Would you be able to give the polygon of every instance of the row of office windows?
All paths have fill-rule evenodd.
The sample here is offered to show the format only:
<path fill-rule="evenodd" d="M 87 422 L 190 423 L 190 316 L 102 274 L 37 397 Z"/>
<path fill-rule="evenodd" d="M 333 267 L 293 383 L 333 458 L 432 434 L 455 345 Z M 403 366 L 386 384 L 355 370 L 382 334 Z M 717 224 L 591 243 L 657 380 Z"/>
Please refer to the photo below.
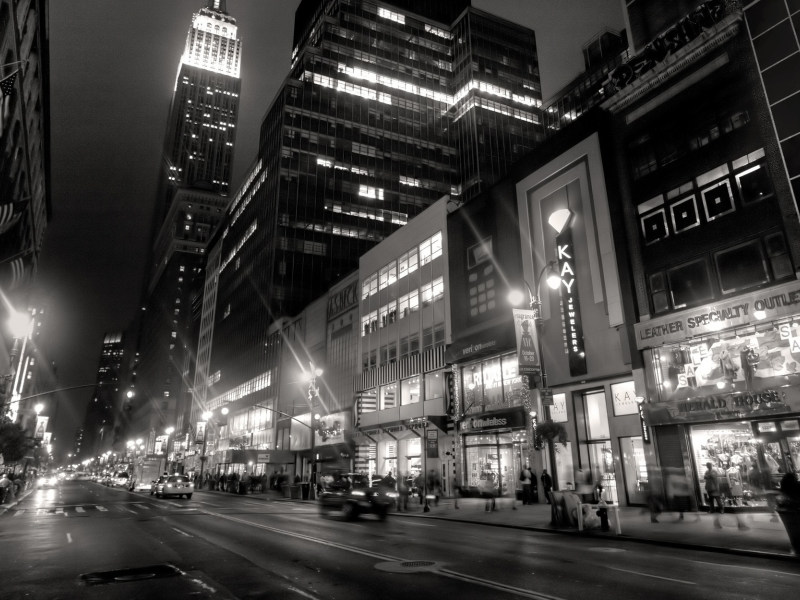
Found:
<path fill-rule="evenodd" d="M 443 400 L 445 396 L 445 371 L 438 371 L 415 376 L 374 389 L 365 391 L 362 395 L 360 411 L 364 413 L 376 410 L 386 410 L 418 403 L 422 401 Z"/>
<path fill-rule="evenodd" d="M 399 338 L 399 347 L 397 340 L 380 346 L 380 362 L 378 362 L 378 349 L 373 349 L 362 353 L 362 370 L 366 371 L 377 366 L 382 366 L 420 354 L 420 335 L 418 331 Z M 422 353 L 445 344 L 445 328 L 444 323 L 437 323 L 430 327 L 422 329 Z"/>
<path fill-rule="evenodd" d="M 424 265 L 442 255 L 442 232 L 439 231 L 416 247 L 405 253 L 397 260 L 392 262 L 363 280 L 362 287 L 362 299 L 366 299 L 370 296 L 387 287 L 401 278 L 417 270 L 419 266 Z"/>
<path fill-rule="evenodd" d="M 398 299 L 390 302 L 379 309 L 362 317 L 362 337 L 399 320 L 403 319 L 411 313 L 418 310 L 420 295 L 422 299 L 422 306 L 428 306 L 443 298 L 444 290 L 443 276 L 421 286 L 420 290 L 414 290 Z"/>

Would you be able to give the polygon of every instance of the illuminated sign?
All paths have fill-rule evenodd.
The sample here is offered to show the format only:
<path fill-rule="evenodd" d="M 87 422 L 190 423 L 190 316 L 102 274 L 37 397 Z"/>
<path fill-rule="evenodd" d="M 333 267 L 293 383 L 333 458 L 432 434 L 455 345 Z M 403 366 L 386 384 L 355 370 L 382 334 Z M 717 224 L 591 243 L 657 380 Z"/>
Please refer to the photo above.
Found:
<path fill-rule="evenodd" d="M 328 320 L 357 305 L 359 300 L 358 293 L 358 280 L 351 284 L 328 299 L 327 316 Z"/>
<path fill-rule="evenodd" d="M 516 337 L 518 362 L 520 374 L 535 374 L 540 372 L 540 364 L 538 350 L 538 339 L 536 327 L 536 320 L 538 316 L 538 311 L 534 309 L 513 309 L 513 314 Z"/>
<path fill-rule="evenodd" d="M 564 326 L 565 326 L 567 351 L 571 376 L 585 375 L 588 373 L 586 364 L 576 271 L 575 254 L 571 231 L 569 226 L 556 237 L 559 272 L 561 279 L 561 296 Z"/>
<path fill-rule="evenodd" d="M 523 408 L 516 408 L 509 410 L 497 411 L 473 417 L 468 417 L 462 420 L 459 424 L 459 430 L 463 433 L 474 431 L 485 431 L 497 429 L 516 428 L 520 428 L 525 426 L 525 416 Z"/>
<path fill-rule="evenodd" d="M 205 437 L 207 422 L 205 421 L 198 421 L 196 425 L 196 432 L 195 441 L 198 443 L 204 443 Z"/>

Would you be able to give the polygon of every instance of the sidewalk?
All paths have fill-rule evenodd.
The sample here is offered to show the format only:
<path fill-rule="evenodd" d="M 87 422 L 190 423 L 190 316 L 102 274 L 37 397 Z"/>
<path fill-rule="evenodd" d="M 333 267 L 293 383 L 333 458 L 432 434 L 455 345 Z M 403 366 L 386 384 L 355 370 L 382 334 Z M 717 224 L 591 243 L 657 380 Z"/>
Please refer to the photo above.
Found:
<path fill-rule="evenodd" d="M 0 506 L 0 515 L 4 514 L 11 508 L 17 505 L 33 492 L 36 486 L 33 486 L 27 490 L 23 491 L 22 493 L 15 497 L 15 499 L 9 503 L 5 503 Z"/>
<path fill-rule="evenodd" d="M 546 504 L 527 506 L 516 503 L 517 510 L 512 510 L 510 499 L 498 499 L 496 512 L 486 512 L 484 499 L 459 499 L 459 509 L 455 508 L 453 499 L 440 500 L 439 506 L 430 505 L 430 512 L 426 513 L 415 497 L 409 504 L 409 511 L 401 513 L 393 510 L 389 516 L 404 518 L 410 517 L 446 520 L 491 526 L 515 528 L 566 535 L 613 539 L 681 548 L 796 561 L 787 534 L 776 514 L 758 513 L 738 515 L 726 514 L 721 516 L 704 513 L 686 513 L 684 521 L 677 521 L 678 513 L 665 512 L 658 516 L 659 523 L 651 523 L 649 512 L 640 508 L 621 507 L 619 511 L 622 535 L 616 536 L 612 522 L 611 531 L 589 530 L 580 533 L 575 529 L 560 529 L 550 526 L 550 506 Z M 273 502 L 299 502 L 307 504 L 314 501 L 293 500 L 272 494 L 247 494 L 249 499 Z M 221 494 L 225 492 L 203 490 L 202 493 Z M 719 522 L 720 528 L 715 527 L 715 520 Z"/>

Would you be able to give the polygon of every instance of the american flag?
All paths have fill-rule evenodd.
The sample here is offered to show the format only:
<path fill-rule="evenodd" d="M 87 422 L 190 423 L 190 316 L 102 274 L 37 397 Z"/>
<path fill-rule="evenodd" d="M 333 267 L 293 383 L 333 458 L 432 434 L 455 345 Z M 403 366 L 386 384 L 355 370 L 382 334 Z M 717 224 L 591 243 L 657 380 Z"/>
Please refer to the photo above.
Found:
<path fill-rule="evenodd" d="M 14 289 L 26 281 L 30 264 L 30 258 L 32 253 L 29 251 L 18 254 L 0 265 L 0 286 L 5 291 L 9 291 Z"/>
<path fill-rule="evenodd" d="M 12 227 L 19 219 L 24 210 L 26 202 L 12 202 L 6 204 L 0 205 L 0 235 Z"/>
<path fill-rule="evenodd" d="M 18 69 L 0 81 L 0 94 L 2 98 L 2 111 L 0 114 L 0 140 L 3 137 L 5 128 L 5 123 L 9 115 L 10 109 L 10 97 L 13 91 L 18 72 Z"/>

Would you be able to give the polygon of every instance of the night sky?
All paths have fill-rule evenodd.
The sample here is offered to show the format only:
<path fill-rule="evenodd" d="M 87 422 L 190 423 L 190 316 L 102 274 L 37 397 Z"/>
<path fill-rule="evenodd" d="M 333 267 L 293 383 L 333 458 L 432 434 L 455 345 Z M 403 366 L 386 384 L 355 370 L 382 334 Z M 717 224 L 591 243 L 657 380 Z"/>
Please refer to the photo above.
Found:
<path fill-rule="evenodd" d="M 34 297 L 50 304 L 48 356 L 57 363 L 59 388 L 94 382 L 104 332 L 125 330 L 140 307 L 140 296 L 162 143 L 169 103 L 192 14 L 206 3 L 201 0 L 50 0 L 52 221 L 46 232 Z M 230 190 L 234 191 L 255 156 L 261 119 L 287 74 L 290 62 L 294 12 L 300 0 L 228 0 L 228 12 L 238 20 L 239 36 L 243 41 L 242 84 L 233 175 Z M 535 30 L 544 99 L 549 98 L 583 70 L 581 46 L 604 28 L 624 29 L 620 0 L 472 0 L 474 6 Z M 81 424 L 92 389 L 61 393 L 54 428 L 55 454 L 70 453 L 76 428 Z"/>

